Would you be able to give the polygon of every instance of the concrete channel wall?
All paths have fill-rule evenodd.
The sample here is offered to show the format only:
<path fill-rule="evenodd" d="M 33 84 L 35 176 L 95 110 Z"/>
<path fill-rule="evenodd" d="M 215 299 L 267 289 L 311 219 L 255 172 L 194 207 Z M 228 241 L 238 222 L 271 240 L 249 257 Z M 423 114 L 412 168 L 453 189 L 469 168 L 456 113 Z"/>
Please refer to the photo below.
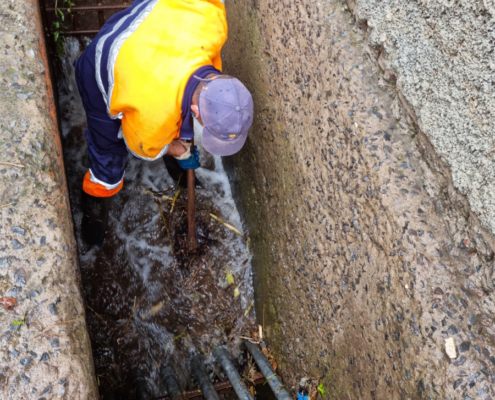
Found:
<path fill-rule="evenodd" d="M 256 310 L 287 386 L 295 390 L 301 377 L 322 377 L 327 399 L 494 399 L 495 371 L 494 237 L 488 229 L 492 220 L 469 203 L 476 193 L 465 196 L 448 160 L 459 156 L 461 142 L 466 140 L 462 170 L 468 180 L 477 181 L 471 167 L 480 153 L 469 150 L 469 140 L 489 140 L 490 110 L 489 87 L 484 87 L 473 100 L 478 106 L 465 111 L 463 100 L 451 105 L 421 103 L 416 114 L 412 90 L 407 94 L 394 80 L 395 72 L 376 46 L 370 46 L 370 33 L 379 43 L 402 30 L 404 37 L 417 28 L 422 18 L 407 20 L 409 8 L 429 7 L 439 2 L 394 2 L 359 2 L 357 23 L 345 1 L 234 0 L 226 2 L 230 37 L 223 53 L 226 72 L 240 78 L 252 91 L 255 102 L 255 123 L 246 146 L 237 156 L 226 159 L 252 241 Z M 441 70 L 432 70 L 430 75 L 411 75 L 419 90 L 429 82 L 441 85 L 448 93 L 472 85 L 448 80 L 448 65 L 469 64 L 474 48 L 467 48 Z M 438 30 L 429 33 L 431 42 L 440 43 L 452 33 L 446 25 L 449 10 L 446 16 L 433 14 L 427 22 Z M 445 135 L 446 144 L 455 124 L 463 129 L 451 153 L 443 156 L 432 134 Z M 396 46 L 389 62 L 404 57 L 403 50 L 415 55 L 416 72 L 421 70 L 422 52 Z M 478 73 L 488 75 L 491 60 L 473 61 Z M 488 18 L 480 3 L 464 2 L 478 13 L 480 23 Z M 437 132 L 426 121 L 435 121 L 435 115 L 444 115 L 443 130 Z M 398 15 L 410 25 L 393 26 Z M 485 173 L 493 169 L 487 157 Z M 492 201 L 479 191 L 480 201 Z M 470 31 L 465 37 L 471 40 L 476 34 Z M 414 35 L 406 43 L 414 46 Z"/>
<path fill-rule="evenodd" d="M 0 283 L 0 330 L 0 399 L 98 399 L 98 394 L 94 374 L 90 343 L 86 328 L 84 306 L 81 295 L 78 263 L 54 101 L 38 4 L 35 0 L 2 0 L 0 4 L 0 75 Z M 7 308 L 11 304 L 13 298 L 18 305 Z"/>

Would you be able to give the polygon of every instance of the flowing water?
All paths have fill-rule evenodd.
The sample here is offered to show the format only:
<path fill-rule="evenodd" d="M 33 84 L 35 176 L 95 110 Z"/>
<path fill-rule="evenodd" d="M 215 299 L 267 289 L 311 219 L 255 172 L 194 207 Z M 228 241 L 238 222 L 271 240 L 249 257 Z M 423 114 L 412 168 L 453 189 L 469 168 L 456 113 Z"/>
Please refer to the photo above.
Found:
<path fill-rule="evenodd" d="M 82 178 L 89 167 L 84 137 L 85 117 L 74 77 L 72 63 L 80 55 L 81 45 L 77 39 L 69 38 L 65 44 L 65 52 L 61 60 L 61 75 L 58 84 L 65 162 L 78 245 L 82 283 L 87 309 L 87 319 L 100 391 L 103 398 L 132 398 L 128 384 L 137 373 L 148 378 L 155 396 L 163 395 L 163 389 L 157 381 L 157 372 L 162 363 L 167 362 L 174 367 L 184 388 L 192 386 L 188 370 L 189 352 L 198 351 L 204 354 L 216 379 L 224 379 L 220 371 L 216 370 L 210 354 L 211 345 L 225 342 L 238 362 L 243 363 L 244 355 L 239 349 L 240 341 L 239 336 L 248 334 L 254 327 L 254 314 L 250 256 L 245 239 L 210 218 L 210 212 L 242 231 L 241 221 L 231 194 L 231 188 L 219 157 L 214 157 L 201 150 L 201 137 L 196 137 L 204 168 L 197 169 L 197 175 L 205 188 L 196 191 L 197 227 L 201 248 L 195 255 L 188 254 L 184 247 L 187 230 L 186 193 L 180 192 L 173 207 L 171 201 L 158 198 L 149 191 L 162 192 L 172 198 L 177 191 L 161 160 L 146 162 L 129 156 L 123 189 L 112 199 L 107 236 L 103 248 L 88 249 L 80 237 L 80 224 L 82 217 L 80 202 Z M 163 210 L 164 224 L 159 207 Z"/>

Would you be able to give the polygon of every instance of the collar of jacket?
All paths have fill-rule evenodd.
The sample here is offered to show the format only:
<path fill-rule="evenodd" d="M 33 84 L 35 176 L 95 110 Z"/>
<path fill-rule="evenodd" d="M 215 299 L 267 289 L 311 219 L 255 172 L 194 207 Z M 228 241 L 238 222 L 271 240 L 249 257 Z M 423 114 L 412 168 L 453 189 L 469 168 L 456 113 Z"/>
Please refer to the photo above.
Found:
<path fill-rule="evenodd" d="M 199 68 L 190 76 L 187 83 L 185 88 L 181 106 L 182 116 L 182 124 L 180 128 L 180 132 L 179 137 L 185 140 L 190 140 L 194 138 L 194 131 L 191 118 L 192 114 L 191 107 L 193 94 L 196 87 L 199 82 L 198 80 L 194 78 L 194 75 L 202 79 L 208 77 L 206 76 L 213 73 L 222 75 L 222 72 L 210 65 L 206 65 Z"/>

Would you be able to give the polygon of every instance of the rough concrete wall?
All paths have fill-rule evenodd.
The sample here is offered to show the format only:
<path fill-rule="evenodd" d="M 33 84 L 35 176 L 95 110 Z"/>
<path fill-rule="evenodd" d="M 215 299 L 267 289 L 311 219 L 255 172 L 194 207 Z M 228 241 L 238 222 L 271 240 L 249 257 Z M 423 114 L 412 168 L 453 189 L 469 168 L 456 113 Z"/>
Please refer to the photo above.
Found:
<path fill-rule="evenodd" d="M 353 0 L 348 2 L 359 20 L 367 21 L 369 28 L 369 43 L 379 49 L 381 66 L 397 75 L 397 87 L 411 107 L 411 114 L 450 170 L 454 184 L 462 193 L 466 194 L 473 210 L 479 217 L 485 227 L 495 234 L 495 183 L 493 176 L 495 169 L 495 7 L 494 0 L 472 0 L 466 1 L 444 0 L 413 1 L 405 0 L 357 0 L 353 6 Z"/>
<path fill-rule="evenodd" d="M 74 238 L 54 103 L 38 6 L 34 0 L 0 1 L 0 46 L 2 53 L 0 59 L 0 207 L 0 298 L 11 297 L 19 304 L 9 310 L 0 304 L 0 399 L 17 399 L 60 398 L 67 399 L 97 399 L 98 395 L 94 378 L 90 344 L 85 323 L 85 313 L 79 286 L 79 274 L 76 244 Z"/>
<path fill-rule="evenodd" d="M 225 71 L 240 78 L 251 89 L 255 102 L 255 123 L 244 150 L 228 161 L 234 186 L 242 200 L 247 228 L 252 239 L 256 310 L 288 386 L 296 389 L 299 378 L 321 376 L 330 399 L 432 399 L 489 398 L 495 396 L 495 343 L 493 279 L 493 238 L 481 225 L 466 199 L 455 189 L 448 170 L 403 107 L 394 84 L 386 81 L 375 57 L 369 57 L 366 28 L 355 24 L 344 3 L 334 0 L 325 3 L 278 0 L 246 2 L 228 1 L 229 37 L 224 53 Z M 450 337 L 456 345 L 455 358 L 447 356 L 445 342 Z"/>

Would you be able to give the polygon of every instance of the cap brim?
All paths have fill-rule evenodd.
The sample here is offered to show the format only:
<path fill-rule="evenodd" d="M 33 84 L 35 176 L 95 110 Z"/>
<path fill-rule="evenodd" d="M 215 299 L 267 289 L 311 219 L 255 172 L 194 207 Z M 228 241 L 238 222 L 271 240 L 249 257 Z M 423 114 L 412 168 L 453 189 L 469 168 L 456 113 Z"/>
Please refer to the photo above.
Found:
<path fill-rule="evenodd" d="M 247 138 L 247 134 L 238 136 L 238 139 L 228 141 L 219 139 L 214 135 L 210 132 L 208 128 L 204 127 L 203 130 L 202 139 L 203 147 L 209 152 L 214 155 L 225 156 L 229 156 L 234 154 L 238 152 L 243 146 Z"/>

